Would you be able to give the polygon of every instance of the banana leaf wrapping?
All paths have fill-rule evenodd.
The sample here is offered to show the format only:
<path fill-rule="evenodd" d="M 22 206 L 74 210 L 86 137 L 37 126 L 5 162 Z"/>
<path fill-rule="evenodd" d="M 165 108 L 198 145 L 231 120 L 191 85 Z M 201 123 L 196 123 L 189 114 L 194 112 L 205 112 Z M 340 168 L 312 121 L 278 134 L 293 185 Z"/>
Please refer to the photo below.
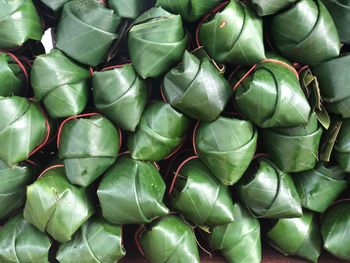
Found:
<path fill-rule="evenodd" d="M 0 125 L 0 160 L 4 162 L 7 166 L 12 166 L 21 161 L 28 159 L 29 155 L 44 141 L 47 134 L 48 133 L 45 116 L 44 114 L 35 101 L 20 97 L 13 96 L 11 97 L 0 97 L 0 116 L 1 120 Z"/>
<path fill-rule="evenodd" d="M 93 205 L 88 195 L 87 190 L 70 184 L 65 175 L 64 170 L 60 165 L 46 170 L 42 173 L 42 177 L 27 187 L 27 198 L 24 210 L 24 218 L 39 229 L 42 232 L 48 232 L 57 242 L 66 242 L 70 240 L 72 236 L 79 228 L 94 212 Z"/>
<path fill-rule="evenodd" d="M 298 1 L 299 0 L 251 0 L 253 6 L 259 16 L 263 16 L 275 14 L 294 3 Z"/>
<path fill-rule="evenodd" d="M 175 173 L 175 182 L 174 187 L 170 193 L 170 199 L 172 206 L 184 216 L 188 220 L 199 226 L 207 226 L 212 227 L 227 224 L 234 221 L 234 208 L 230 192 L 227 186 L 219 182 L 216 178 L 198 158 L 189 158 L 181 164 Z"/>
<path fill-rule="evenodd" d="M 239 262 L 260 263 L 262 258 L 260 227 L 259 221 L 250 214 L 250 212 L 241 205 L 237 203 L 234 206 L 234 215 L 235 221 L 226 225 L 214 227 L 209 237 L 209 243 L 212 248 L 221 252 L 229 263 Z"/>
<path fill-rule="evenodd" d="M 350 82 L 350 76 L 349 72 L 350 68 L 350 53 L 345 53 L 338 57 L 339 58 L 332 59 L 312 68 L 312 71 L 319 81 L 319 85 L 322 97 L 328 112 L 341 115 L 344 118 L 350 118 L 350 90 L 346 88 Z"/>
<path fill-rule="evenodd" d="M 49 250 L 51 246 L 51 241 L 46 234 L 41 232 L 24 219 L 22 214 L 18 214 L 7 222 L 0 230 L 0 261 L 3 263 L 49 263 L 48 254 L 49 256 Z"/>
<path fill-rule="evenodd" d="M 212 121 L 216 119 L 224 109 L 228 101 L 232 95 L 232 90 L 229 84 L 226 80 L 215 67 L 208 58 L 200 59 L 186 51 L 185 52 L 182 59 L 182 64 L 174 68 L 167 73 L 163 81 L 163 89 L 165 97 L 173 107 L 193 118 L 205 121 Z"/>
<path fill-rule="evenodd" d="M 233 82 L 235 85 L 234 100 L 240 112 L 250 120 L 260 127 L 264 128 L 277 127 L 287 127 L 305 124 L 308 120 L 310 112 L 310 106 L 300 86 L 296 73 L 289 64 L 273 59 L 264 61 L 258 64 L 250 74 L 246 78 L 242 78 L 246 71 L 242 69 L 235 73 L 236 77 Z"/>
<path fill-rule="evenodd" d="M 280 252 L 285 255 L 295 255 L 306 259 L 313 262 L 317 262 L 318 258 L 320 255 L 321 245 L 322 241 L 319 229 L 317 225 L 317 220 L 314 214 L 308 211 L 304 211 L 303 216 L 299 218 L 283 219 L 279 219 L 276 224 L 267 234 L 268 239 L 270 244 L 276 249 Z"/>
<path fill-rule="evenodd" d="M 347 188 L 348 184 L 346 180 L 346 174 L 337 166 L 329 166 L 323 163 L 319 163 L 315 168 L 304 172 L 293 175 L 293 179 L 298 192 L 301 199 L 302 206 L 316 212 L 323 213 L 338 197 L 343 191 Z"/>
<path fill-rule="evenodd" d="M 350 29 L 348 25 L 350 24 L 350 1 L 346 0 L 322 0 L 324 4 L 327 8 L 332 17 L 335 24 L 337 28 L 341 42 L 348 44 L 350 44 Z"/>
<path fill-rule="evenodd" d="M 183 19 L 190 22 L 197 20 L 207 13 L 213 8 L 222 2 L 222 0 L 186 0 L 182 1 L 164 0 L 158 0 L 156 4 L 158 6 L 160 6 L 166 10 L 172 13 L 176 14 L 180 14 Z"/>
<path fill-rule="evenodd" d="M 253 212 L 256 217 L 263 218 L 293 218 L 302 216 L 302 210 L 299 196 L 292 179 L 289 174 L 285 173 L 270 161 L 264 158 L 261 158 L 251 164 L 242 180 L 237 186 L 238 194 L 242 202 Z"/>
<path fill-rule="evenodd" d="M 350 260 L 350 204 L 349 200 L 343 200 L 336 203 L 327 210 L 323 215 L 321 225 L 321 233 L 323 238 L 324 244 L 324 248 L 329 252 L 338 258 L 345 260 Z"/>
<path fill-rule="evenodd" d="M 35 40 L 41 40 L 43 33 L 43 25 L 41 20 L 32 1 L 30 0 L 18 0 L 14 1 L 0 1 L 0 49 L 11 49 L 16 48 L 20 46 L 30 39 Z"/>
<path fill-rule="evenodd" d="M 62 123 L 57 145 L 59 149 L 59 157 L 63 162 L 66 175 L 71 183 L 84 187 L 90 185 L 93 181 L 99 177 L 113 164 L 117 157 L 120 146 L 121 138 L 119 133 L 110 121 L 101 115 L 93 114 L 93 115 L 77 119 L 73 117 L 63 124 Z"/>
<path fill-rule="evenodd" d="M 187 44 L 187 36 L 182 25 L 181 16 L 172 14 L 159 7 L 155 7 L 148 10 L 136 19 L 128 34 L 128 45 L 129 53 L 135 69 L 142 78 L 153 77 L 157 77 L 165 73 L 178 62 L 180 61 Z"/>
<path fill-rule="evenodd" d="M 299 126 L 287 128 L 279 128 L 265 129 L 261 131 L 261 137 L 264 144 L 264 148 L 267 153 L 275 164 L 282 170 L 286 172 L 299 172 L 308 170 L 314 168 L 318 159 L 318 150 L 322 133 L 322 128 L 320 127 L 315 113 L 312 113 L 307 124 Z"/>
<path fill-rule="evenodd" d="M 52 10 L 56 12 L 60 11 L 64 5 L 66 3 L 72 0 L 39 0 Z"/>
<path fill-rule="evenodd" d="M 0 162 L 0 182 L 1 180 L 0 189 L 0 219 L 6 218 L 19 208 L 25 203 L 26 191 L 26 186 L 30 184 L 34 181 L 34 177 L 37 171 L 37 169 L 31 164 L 24 162 L 18 165 L 13 167 L 9 167 L 5 165 L 1 160 Z"/>
<path fill-rule="evenodd" d="M 196 238 L 192 229 L 182 220 L 179 217 L 172 215 L 157 219 L 149 225 L 147 225 L 141 234 L 140 239 L 140 245 L 145 256 L 150 262 L 155 263 L 177 262 L 180 263 L 200 263 L 198 248 L 197 247 Z"/>
<path fill-rule="evenodd" d="M 233 185 L 241 178 L 252 160 L 256 150 L 258 133 L 251 122 L 232 118 L 220 117 L 213 122 L 209 123 L 206 122 L 200 123 L 195 134 L 194 142 L 196 151 L 200 159 L 221 182 L 228 185 Z"/>
<path fill-rule="evenodd" d="M 114 40 L 118 38 L 118 34 L 116 32 L 121 21 L 121 18 L 114 13 L 114 11 L 106 8 L 99 1 L 93 0 L 86 0 L 82 1 L 70 1 L 64 5 L 57 31 L 57 48 L 61 50 L 70 57 L 81 63 L 96 67 L 103 59 Z"/>
<path fill-rule="evenodd" d="M 42 101 L 47 111 L 52 118 L 58 118 L 72 116 L 81 113 L 84 109 L 88 100 L 88 80 L 90 76 L 89 70 L 77 64 L 59 50 L 53 49 L 50 53 L 38 56 L 34 61 L 31 74 L 31 82 L 35 96 L 40 101 Z"/>
<path fill-rule="evenodd" d="M 134 224 L 149 223 L 153 218 L 168 214 L 169 212 L 168 208 L 164 205 L 163 200 L 165 189 L 165 184 L 159 172 L 153 163 L 144 162 L 132 159 L 126 156 L 121 156 L 116 162 L 106 173 L 99 186 L 97 193 L 104 218 L 114 224 Z"/>
<path fill-rule="evenodd" d="M 173 151 L 183 143 L 190 123 L 188 118 L 186 116 L 172 108 L 168 103 L 159 101 L 149 104 L 142 115 L 140 122 L 135 132 L 129 135 L 127 142 L 132 158 L 140 160 L 151 161 L 158 161 L 163 159 L 170 155 Z"/>
<path fill-rule="evenodd" d="M 263 40 L 263 24 L 261 18 L 258 17 L 252 9 L 239 1 L 231 0 L 225 8 L 214 16 L 205 21 L 200 27 L 198 36 L 200 43 L 212 58 L 221 63 L 244 65 L 249 65 L 254 64 L 265 58 L 265 54 Z"/>
<path fill-rule="evenodd" d="M 344 119 L 341 128 L 336 141 L 333 153 L 334 157 L 341 169 L 342 169 L 346 172 L 350 172 L 350 119 Z"/>
<path fill-rule="evenodd" d="M 135 18 L 138 16 L 148 8 L 150 0 L 110 0 L 108 2 L 109 6 L 113 9 L 118 16 L 125 18 Z"/>
<path fill-rule="evenodd" d="M 14 56 L 7 53 L 0 53 L 0 96 L 4 96 L 4 97 L 13 95 L 17 96 L 21 96 L 26 95 L 27 91 L 28 77 L 27 69 L 21 64 L 20 66 L 21 60 L 15 61 Z"/>
<path fill-rule="evenodd" d="M 303 64 L 315 65 L 327 60 L 338 56 L 340 51 L 340 42 L 337 30 L 331 16 L 321 0 L 301 0 L 287 10 L 274 16 L 271 21 L 270 27 L 271 39 L 274 45 L 281 54 L 293 61 L 299 62 Z"/>
<path fill-rule="evenodd" d="M 125 130 L 134 131 L 140 120 L 142 113 L 146 106 L 148 98 L 148 90 L 147 83 L 139 77 L 131 65 L 125 65 L 120 68 L 116 68 L 99 72 L 95 72 L 92 82 L 94 103 L 97 109 L 99 110 L 119 127 Z"/>
<path fill-rule="evenodd" d="M 103 220 L 92 218 L 82 225 L 81 227 L 69 242 L 61 244 L 56 255 L 56 259 L 61 263 L 74 263 L 78 262 L 91 263 L 117 263 L 126 253 L 122 244 L 122 230 L 120 226 L 110 224 Z"/>

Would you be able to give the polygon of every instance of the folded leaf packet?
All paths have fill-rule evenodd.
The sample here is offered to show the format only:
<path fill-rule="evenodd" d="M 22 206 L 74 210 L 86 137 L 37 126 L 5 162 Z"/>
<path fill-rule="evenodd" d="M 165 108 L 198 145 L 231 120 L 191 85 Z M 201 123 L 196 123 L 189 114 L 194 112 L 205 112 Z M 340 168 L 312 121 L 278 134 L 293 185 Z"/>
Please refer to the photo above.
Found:
<path fill-rule="evenodd" d="M 72 236 L 79 228 L 94 212 L 93 205 L 86 189 L 70 184 L 65 175 L 62 165 L 56 165 L 44 171 L 39 179 L 27 187 L 27 198 L 24 210 L 24 218 L 39 229 L 42 232 L 48 232 L 57 242 L 66 242 L 71 240 Z"/>
<path fill-rule="evenodd" d="M 88 80 L 90 76 L 88 69 L 83 67 L 72 60 L 59 50 L 54 49 L 48 54 L 40 55 L 35 60 L 32 68 L 31 77 L 31 82 L 35 96 L 40 101 L 42 101 L 47 111 L 52 118 L 59 118 L 72 116 L 81 113 L 84 109 L 88 100 Z"/>
<path fill-rule="evenodd" d="M 298 1 L 299 0 L 251 0 L 253 7 L 256 11 L 259 16 L 263 16 L 275 14 L 287 7 Z"/>
<path fill-rule="evenodd" d="M 340 167 L 342 169 L 346 172 L 350 172 L 350 144 L 349 146 L 350 140 L 350 120 L 348 119 L 344 119 L 336 141 L 333 154 L 335 159 Z"/>
<path fill-rule="evenodd" d="M 151 0 L 109 0 L 108 2 L 109 6 L 113 9 L 118 16 L 125 18 L 135 18 L 138 16 L 147 9 L 150 5 Z"/>
<path fill-rule="evenodd" d="M 52 10 L 56 12 L 60 11 L 64 5 L 66 3 L 72 0 L 39 0 Z"/>

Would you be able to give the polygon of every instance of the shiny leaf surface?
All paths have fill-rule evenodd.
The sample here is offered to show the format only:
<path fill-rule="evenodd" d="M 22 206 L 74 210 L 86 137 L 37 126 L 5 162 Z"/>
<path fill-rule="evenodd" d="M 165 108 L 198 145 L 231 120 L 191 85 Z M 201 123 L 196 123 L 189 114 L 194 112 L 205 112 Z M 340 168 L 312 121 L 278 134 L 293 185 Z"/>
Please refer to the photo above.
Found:
<path fill-rule="evenodd" d="M 278 13 L 278 12 L 292 4 L 298 1 L 296 0 L 251 0 L 252 4 L 254 8 L 260 17 L 261 16 L 270 15 Z"/>
<path fill-rule="evenodd" d="M 333 154 L 339 166 L 346 172 L 350 172 L 350 120 L 346 118 L 343 122 L 336 141 L 334 148 Z"/>

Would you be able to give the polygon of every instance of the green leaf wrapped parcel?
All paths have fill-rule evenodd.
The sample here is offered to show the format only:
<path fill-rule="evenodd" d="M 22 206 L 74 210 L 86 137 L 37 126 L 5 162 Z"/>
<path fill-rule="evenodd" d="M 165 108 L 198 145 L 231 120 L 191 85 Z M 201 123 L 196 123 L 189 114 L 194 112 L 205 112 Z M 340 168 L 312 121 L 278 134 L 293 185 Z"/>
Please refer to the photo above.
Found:
<path fill-rule="evenodd" d="M 15 211 L 19 208 L 25 203 L 26 193 L 26 187 L 34 181 L 34 177 L 37 171 L 36 167 L 31 164 L 24 162 L 17 165 L 13 167 L 9 167 L 4 163 L 0 160 L 0 182 L 1 180 L 0 189 L 0 219 L 3 219 L 9 216 Z"/>
<path fill-rule="evenodd" d="M 350 82 L 350 76 L 349 72 L 350 68 L 350 53 L 344 53 L 336 58 L 329 60 L 314 67 L 312 67 L 312 71 L 319 81 L 319 85 L 322 97 L 326 107 L 329 112 L 340 115 L 344 118 L 350 118 L 350 89 L 346 88 Z"/>
<path fill-rule="evenodd" d="M 227 224 L 234 221 L 234 208 L 230 192 L 227 186 L 221 183 L 215 177 L 198 158 L 193 157 L 184 161 L 179 167 L 175 173 L 175 180 L 174 187 L 170 194 L 171 205 L 178 211 L 188 220 L 199 226 L 207 226 L 212 227 Z"/>
<path fill-rule="evenodd" d="M 35 96 L 40 101 L 42 101 L 47 111 L 52 118 L 59 118 L 71 116 L 81 113 L 84 109 L 87 103 L 88 97 L 88 80 L 90 76 L 89 70 L 79 65 L 69 58 L 62 52 L 54 48 L 50 53 L 38 56 L 35 60 L 32 68 L 31 77 L 31 82 Z"/>
<path fill-rule="evenodd" d="M 315 113 L 312 113 L 307 124 L 299 126 L 286 128 L 274 128 L 261 130 L 261 138 L 263 139 L 264 149 L 274 163 L 282 170 L 286 172 L 299 172 L 311 169 L 315 166 L 318 159 L 318 151 L 322 133 L 322 129 L 319 124 Z"/>
<path fill-rule="evenodd" d="M 322 163 L 318 163 L 316 167 L 313 169 L 296 174 L 293 175 L 293 179 L 298 192 L 301 199 L 302 206 L 316 212 L 323 213 L 338 197 L 343 191 L 347 188 L 348 184 L 346 180 L 346 174 L 340 167 L 333 165 L 329 165 Z"/>
<path fill-rule="evenodd" d="M 113 10 L 105 8 L 103 4 L 95 0 L 85 0 L 83 1 L 72 1 L 68 2 L 64 5 L 57 31 L 57 43 L 56 47 L 64 52 L 65 54 L 79 62 L 85 64 L 92 66 L 97 66 L 103 59 L 106 55 L 110 46 L 118 36 L 116 32 L 122 19 L 115 14 Z"/>
<path fill-rule="evenodd" d="M 41 40 L 44 31 L 42 22 L 32 1 L 33 0 L 18 0 L 14 1 L 0 1 L 0 50 L 7 49 L 11 49 L 19 47 L 29 40 Z"/>
<path fill-rule="evenodd" d="M 300 198 L 290 175 L 278 169 L 270 160 L 264 158 L 260 158 L 253 162 L 242 179 L 238 184 L 237 189 L 240 200 L 253 212 L 256 217 L 263 218 L 293 218 L 302 216 L 302 210 L 300 202 Z"/>
<path fill-rule="evenodd" d="M 186 224 L 183 220 L 178 217 L 173 215 L 166 216 L 156 219 L 150 224 L 145 226 L 140 235 L 140 244 L 143 253 L 148 260 L 153 263 L 179 262 L 180 263 L 200 263 L 198 248 L 197 247 L 196 238 L 194 233 L 190 226 Z"/>
<path fill-rule="evenodd" d="M 299 62 L 303 64 L 315 65 L 327 60 L 338 56 L 340 51 L 340 42 L 337 30 L 332 18 L 327 9 L 320 0 L 301 0 L 285 11 L 273 16 L 269 27 L 272 43 L 281 54 L 293 61 Z"/>
<path fill-rule="evenodd" d="M 247 73 L 242 69 L 235 73 L 233 81 L 235 85 L 234 101 L 240 112 L 250 120 L 260 127 L 264 128 L 277 127 L 287 127 L 305 124 L 308 120 L 311 108 L 300 86 L 296 71 L 287 62 L 281 61 L 279 57 L 277 59 L 268 59 L 258 64 L 254 69 L 245 79 L 241 77 Z"/>
<path fill-rule="evenodd" d="M 52 10 L 56 12 L 60 11 L 64 5 L 66 3 L 72 0 L 39 0 Z"/>
<path fill-rule="evenodd" d="M 41 232 L 27 221 L 23 217 L 22 212 L 12 218 L 1 228 L 0 233 L 0 261 L 3 263 L 49 263 L 49 250 L 51 246 L 51 240 L 46 234 Z"/>
<path fill-rule="evenodd" d="M 337 202 L 328 209 L 322 216 L 321 229 L 321 233 L 323 238 L 324 244 L 324 248 L 333 255 L 340 259 L 346 260 L 350 260 L 350 204 L 349 200 L 342 200 Z"/>
<path fill-rule="evenodd" d="M 163 204 L 163 199 L 166 186 L 159 172 L 153 163 L 138 161 L 126 156 L 121 156 L 106 173 L 101 182 L 98 188 L 97 193 L 101 207 L 103 216 L 106 220 L 114 224 L 136 224 L 149 223 L 153 218 L 168 214 L 170 210 Z"/>
<path fill-rule="evenodd" d="M 246 208 L 240 204 L 236 203 L 234 206 L 234 216 L 235 220 L 227 225 L 217 226 L 212 229 L 209 238 L 210 247 L 215 250 L 219 250 L 221 252 L 228 262 L 232 263 L 239 262 L 260 263 L 262 258 L 260 224 L 258 219 L 254 218 Z"/>
<path fill-rule="evenodd" d="M 252 9 L 241 2 L 235 0 L 231 0 L 224 8 L 212 17 L 211 17 L 200 26 L 198 38 L 200 43 L 212 58 L 221 63 L 245 65 L 251 65 L 265 59 L 265 53 L 263 41 L 263 24 L 261 18 L 258 17 Z"/>
<path fill-rule="evenodd" d="M 99 177 L 113 164 L 117 157 L 121 142 L 120 135 L 117 130 L 109 120 L 101 115 L 97 114 L 87 114 L 87 116 L 79 118 L 73 117 L 67 119 L 60 127 L 57 143 L 59 158 L 63 162 L 66 175 L 71 183 L 84 187 L 90 185 L 93 181 Z"/>
<path fill-rule="evenodd" d="M 180 14 L 183 19 L 187 21 L 192 22 L 197 20 L 207 13 L 213 8 L 222 2 L 222 0 L 186 0 L 182 1 L 164 0 L 158 0 L 156 4 L 158 6 L 160 6 L 166 10 L 172 13 L 176 14 Z"/>
<path fill-rule="evenodd" d="M 147 9 L 150 4 L 149 2 L 152 2 L 149 0 L 109 0 L 108 3 L 110 7 L 114 10 L 117 15 L 123 18 L 135 18 L 138 16 Z"/>
<path fill-rule="evenodd" d="M 193 118 L 205 121 L 212 121 L 216 119 L 224 109 L 228 101 L 232 95 L 232 88 L 223 76 L 207 57 L 201 59 L 192 54 L 187 51 L 184 52 L 182 59 L 182 63 L 172 69 L 165 75 L 162 88 L 166 99 L 173 107 Z"/>
<path fill-rule="evenodd" d="M 334 157 L 341 169 L 342 169 L 346 172 L 350 172 L 350 119 L 344 119 L 341 128 L 336 141 L 333 153 Z"/>
<path fill-rule="evenodd" d="M 294 3 L 298 1 L 299 0 L 251 0 L 251 2 L 254 8 L 259 16 L 263 16 L 275 14 Z"/>
<path fill-rule="evenodd" d="M 248 167 L 254 156 L 256 150 L 258 133 L 256 129 L 250 121 L 224 117 L 220 117 L 211 123 L 205 122 L 200 122 L 194 136 L 194 145 L 197 153 L 200 159 L 221 182 L 228 185 L 233 185 L 240 179 Z"/>
<path fill-rule="evenodd" d="M 148 10 L 140 16 L 134 21 L 133 25 L 128 33 L 128 50 L 135 69 L 142 78 L 157 77 L 166 72 L 178 62 L 179 62 L 187 44 L 187 36 L 182 24 L 181 16 L 172 14 L 159 7 L 155 7 Z"/>
<path fill-rule="evenodd" d="M 61 244 L 56 255 L 56 259 L 61 263 L 74 263 L 79 262 L 90 263 L 117 263 L 126 253 L 122 243 L 122 229 L 120 226 L 107 223 L 105 220 L 97 218 L 91 218 L 85 223 L 84 223 L 74 236 L 71 241 Z"/>
<path fill-rule="evenodd" d="M 48 132 L 46 124 L 46 120 L 44 114 L 36 102 L 22 97 L 13 96 L 11 97 L 0 97 L 0 116 L 1 120 L 0 125 L 0 160 L 4 162 L 7 166 L 12 166 L 19 162 L 27 159 L 33 150 L 43 142 Z"/>
<path fill-rule="evenodd" d="M 97 109 L 103 113 L 107 117 L 117 126 L 128 131 L 135 131 L 148 100 L 149 93 L 146 81 L 143 80 L 135 71 L 132 65 L 123 65 L 123 66 L 116 68 L 95 72 L 92 81 L 92 86 L 94 103 Z"/>
<path fill-rule="evenodd" d="M 70 240 L 72 236 L 79 228 L 94 212 L 93 206 L 89 196 L 87 190 L 70 184 L 65 175 L 63 167 L 54 166 L 49 169 L 45 170 L 39 179 L 27 187 L 27 198 L 24 210 L 24 218 L 39 229 L 42 232 L 48 232 L 57 242 L 66 242 Z"/>
<path fill-rule="evenodd" d="M 163 159 L 170 155 L 173 151 L 183 143 L 190 123 L 188 118 L 183 114 L 177 111 L 167 103 L 160 101 L 149 104 L 143 113 L 139 124 L 135 132 L 130 134 L 127 142 L 132 158 L 147 161 L 158 161 Z"/>
<path fill-rule="evenodd" d="M 317 225 L 317 220 L 315 214 L 308 211 L 304 211 L 303 216 L 299 218 L 279 219 L 277 222 L 267 234 L 268 239 L 270 244 L 276 249 L 285 255 L 295 255 L 306 259 L 313 262 L 317 262 L 321 252 L 321 245 L 322 241 L 319 229 Z"/>

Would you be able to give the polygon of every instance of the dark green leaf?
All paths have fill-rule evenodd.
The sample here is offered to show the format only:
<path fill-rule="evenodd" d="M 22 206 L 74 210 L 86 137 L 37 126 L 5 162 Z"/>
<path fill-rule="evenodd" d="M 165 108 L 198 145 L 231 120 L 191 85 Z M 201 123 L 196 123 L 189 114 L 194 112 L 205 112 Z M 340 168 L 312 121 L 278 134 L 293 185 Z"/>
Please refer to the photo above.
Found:
<path fill-rule="evenodd" d="M 138 16 L 148 8 L 150 4 L 149 2 L 151 2 L 148 0 L 109 0 L 108 3 L 111 8 L 115 11 L 118 16 L 128 18 L 135 18 Z"/>
<path fill-rule="evenodd" d="M 258 14 L 260 16 L 271 15 L 277 13 L 283 9 L 294 3 L 298 1 L 299 0 L 251 0 L 252 3 L 254 8 Z"/>
<path fill-rule="evenodd" d="M 350 172 L 350 119 L 344 119 L 342 123 L 334 148 L 334 156 L 338 164 L 344 171 L 349 172 Z"/>

